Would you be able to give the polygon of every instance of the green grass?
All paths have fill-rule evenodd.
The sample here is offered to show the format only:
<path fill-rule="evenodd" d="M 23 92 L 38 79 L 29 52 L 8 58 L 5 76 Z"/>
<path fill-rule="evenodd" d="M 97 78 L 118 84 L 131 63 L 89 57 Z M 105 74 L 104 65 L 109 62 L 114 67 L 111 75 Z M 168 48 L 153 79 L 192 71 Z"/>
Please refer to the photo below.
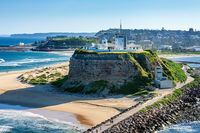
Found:
<path fill-rule="evenodd" d="M 196 75 L 192 75 L 192 76 L 194 79 L 194 81 L 186 85 L 186 87 L 190 87 L 199 85 L 200 83 L 200 76 Z"/>
<path fill-rule="evenodd" d="M 68 78 L 68 76 L 63 76 L 58 79 L 50 83 L 53 85 L 59 88 L 63 86 L 62 85 L 64 84 L 64 81 L 65 83 Z"/>
<path fill-rule="evenodd" d="M 102 80 L 98 81 L 97 81 L 90 83 L 90 85 L 91 89 L 88 91 L 84 93 L 88 94 L 92 94 L 103 91 L 105 89 L 103 88 L 108 88 L 108 81 Z"/>
<path fill-rule="evenodd" d="M 115 87 L 111 88 L 110 87 L 111 93 L 119 94 L 123 94 L 127 95 L 129 94 L 133 94 L 142 90 L 140 89 L 145 86 L 149 86 L 151 83 L 151 79 L 150 79 L 147 77 L 138 76 L 134 78 L 133 81 L 126 84 L 119 88 Z"/>
<path fill-rule="evenodd" d="M 145 107 L 144 109 L 140 110 L 140 112 L 145 112 L 150 109 L 155 108 L 166 105 L 167 104 L 174 101 L 175 100 L 181 97 L 183 93 L 183 89 L 181 88 L 174 90 L 173 93 L 165 98 L 161 99 L 160 101 L 156 102 L 153 104 Z"/>
<path fill-rule="evenodd" d="M 61 77 L 61 73 L 54 73 L 56 74 L 51 74 L 47 77 L 49 78 L 60 77 Z"/>
<path fill-rule="evenodd" d="M 114 52 L 116 51 L 106 52 L 99 52 L 91 50 L 77 49 L 75 50 L 75 54 L 121 54 L 134 53 L 132 54 L 137 53 L 148 53 L 148 51 L 134 51 L 130 52 L 122 51 L 118 51 Z"/>
<path fill-rule="evenodd" d="M 31 84 L 46 84 L 48 81 L 44 79 L 32 79 L 28 82 Z"/>
<path fill-rule="evenodd" d="M 164 71 L 164 75 L 169 78 L 169 79 L 174 81 L 175 83 L 178 82 L 183 82 L 187 80 L 187 77 L 185 73 L 182 69 L 183 65 L 178 63 L 176 63 L 170 60 L 162 58 L 162 66 Z"/>
<path fill-rule="evenodd" d="M 62 78 L 62 75 L 59 73 L 54 73 L 56 74 L 51 74 L 47 76 L 44 74 L 41 75 L 31 79 L 27 79 L 25 80 L 29 82 L 27 83 L 34 84 L 44 84 L 50 82 L 48 81 L 54 82 L 54 79 L 56 79 L 60 77 Z M 52 79 L 53 77 L 53 81 Z"/>
<path fill-rule="evenodd" d="M 194 70 L 193 69 L 191 66 L 187 71 L 189 74 L 193 75 Z"/>
<path fill-rule="evenodd" d="M 133 94 L 135 96 L 141 96 L 146 95 L 150 95 L 150 92 L 146 90 L 141 89 L 141 90 Z"/>
<path fill-rule="evenodd" d="M 152 70 L 150 66 L 149 68 L 149 64 L 154 65 L 154 66 L 160 64 L 161 64 L 164 70 L 164 75 L 168 77 L 170 79 L 174 81 L 174 83 L 178 82 L 182 82 L 186 81 L 187 78 L 183 70 L 182 69 L 183 66 L 172 61 L 166 59 L 162 59 L 162 61 L 158 56 L 158 55 L 150 50 L 141 51 L 133 52 L 102 52 L 90 51 L 81 49 L 77 49 L 75 52 L 75 54 L 116 54 L 117 58 L 120 60 L 125 60 L 125 61 L 129 60 L 135 67 L 138 70 L 139 74 L 131 80 L 133 81 L 131 82 L 130 82 L 120 87 L 116 86 L 110 87 L 113 85 L 109 85 L 111 93 L 121 94 L 125 94 L 125 95 L 129 94 L 133 94 L 142 91 L 141 88 L 145 86 L 150 86 L 154 85 L 152 83 L 154 77 L 154 73 L 152 73 Z M 97 88 L 102 89 L 99 87 L 93 88 L 95 89 L 88 93 L 93 93 L 97 92 Z"/>
<path fill-rule="evenodd" d="M 129 53 L 127 53 L 128 57 L 132 63 L 137 67 L 135 68 L 139 70 L 137 71 L 139 71 L 141 76 L 146 77 L 148 77 L 148 74 L 147 73 L 143 68 L 133 56 Z"/>
<path fill-rule="evenodd" d="M 148 109 L 156 108 L 162 106 L 163 106 L 169 103 L 174 101 L 182 96 L 183 92 L 183 87 L 184 89 L 185 87 L 189 87 L 196 86 L 200 84 L 200 76 L 196 75 L 191 75 L 194 79 L 194 81 L 186 85 L 181 88 L 174 90 L 172 94 L 167 96 L 168 97 L 164 98 L 157 102 L 151 105 L 145 107 L 144 109 L 140 110 L 140 112 L 147 112 Z"/>

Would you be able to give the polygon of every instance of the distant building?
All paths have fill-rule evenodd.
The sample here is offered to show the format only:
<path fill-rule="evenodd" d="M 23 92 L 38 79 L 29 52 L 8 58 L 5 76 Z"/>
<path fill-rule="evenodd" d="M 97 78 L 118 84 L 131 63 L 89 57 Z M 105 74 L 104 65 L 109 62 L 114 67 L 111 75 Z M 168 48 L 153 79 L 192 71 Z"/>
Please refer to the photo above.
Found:
<path fill-rule="evenodd" d="M 25 46 L 25 43 L 20 42 L 18 45 L 19 46 Z"/>
<path fill-rule="evenodd" d="M 100 48 L 100 45 L 99 44 L 95 44 L 91 43 L 93 44 L 86 44 L 84 47 L 83 45 L 83 49 L 88 50 L 96 50 Z"/>
<path fill-rule="evenodd" d="M 172 46 L 170 45 L 160 45 L 158 48 L 158 50 L 172 50 Z"/>
<path fill-rule="evenodd" d="M 123 34 L 122 31 L 122 25 L 120 22 L 120 28 L 117 34 L 115 34 L 114 38 L 113 36 L 113 41 L 108 41 L 105 36 L 105 38 L 102 38 L 101 44 L 95 44 L 97 45 L 92 44 L 88 44 L 83 47 L 83 48 L 87 50 L 104 51 L 125 51 L 129 52 L 134 51 L 143 51 L 143 50 L 142 46 L 133 44 L 136 42 L 134 40 L 130 40 L 128 43 L 126 34 Z M 114 43 L 111 43 L 112 42 Z"/>
<path fill-rule="evenodd" d="M 136 45 L 132 43 L 133 44 L 127 44 L 126 48 L 127 46 L 127 50 L 139 51 L 143 51 L 142 46 L 138 45 Z"/>
<path fill-rule="evenodd" d="M 121 34 L 118 35 L 117 34 L 115 38 L 116 50 L 125 50 L 126 48 L 127 41 L 126 36 L 125 36 Z"/>
<path fill-rule="evenodd" d="M 167 77 L 163 77 L 163 71 L 162 67 L 158 66 L 155 68 L 155 81 L 156 87 L 163 89 L 169 88 L 173 88 L 173 84 L 172 80 L 168 80 L 168 78 Z"/>
<path fill-rule="evenodd" d="M 129 40 L 128 39 L 127 44 L 135 44 L 136 41 L 134 40 Z"/>
<path fill-rule="evenodd" d="M 188 47 L 184 49 L 187 51 L 197 52 L 198 51 L 199 53 L 200 49 L 200 46 L 191 46 L 193 47 Z"/>
<path fill-rule="evenodd" d="M 141 45 L 144 50 L 147 49 L 152 49 L 153 47 L 153 42 L 150 40 L 143 40 L 139 41 L 140 46 Z"/>
<path fill-rule="evenodd" d="M 126 35 L 122 34 L 122 25 L 120 22 L 120 29 L 119 34 L 116 34 L 115 38 L 116 50 L 126 50 L 127 40 L 127 39 Z"/>

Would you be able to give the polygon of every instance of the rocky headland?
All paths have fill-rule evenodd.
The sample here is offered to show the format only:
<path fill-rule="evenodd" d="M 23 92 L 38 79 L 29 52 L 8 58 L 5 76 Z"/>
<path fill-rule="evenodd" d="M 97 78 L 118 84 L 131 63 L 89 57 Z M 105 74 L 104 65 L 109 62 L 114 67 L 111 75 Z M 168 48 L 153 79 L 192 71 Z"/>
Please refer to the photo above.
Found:
<path fill-rule="evenodd" d="M 66 91 L 79 93 L 90 94 L 95 93 L 103 95 L 111 94 L 115 93 L 126 94 L 132 94 L 146 87 L 153 87 L 154 73 L 155 67 L 162 66 L 164 70 L 164 75 L 170 79 L 174 81 L 174 83 L 178 82 L 182 82 L 186 80 L 186 77 L 182 69 L 182 65 L 178 64 L 166 59 L 162 59 L 157 56 L 157 54 L 149 50 L 137 52 L 98 52 L 92 51 L 76 50 L 70 60 L 68 79 L 66 81 L 62 86 Z"/>

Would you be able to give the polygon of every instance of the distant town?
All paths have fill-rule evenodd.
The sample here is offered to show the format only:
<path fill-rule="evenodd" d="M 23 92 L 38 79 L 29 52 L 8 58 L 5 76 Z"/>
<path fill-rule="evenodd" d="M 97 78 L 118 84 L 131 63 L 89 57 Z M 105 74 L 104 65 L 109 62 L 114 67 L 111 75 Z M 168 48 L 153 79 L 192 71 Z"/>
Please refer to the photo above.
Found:
<path fill-rule="evenodd" d="M 200 51 L 200 31 L 196 31 L 195 29 L 191 28 L 187 31 L 179 30 L 166 30 L 164 27 L 160 30 L 138 29 L 123 29 L 121 24 L 120 28 L 104 30 L 100 31 L 96 33 L 46 33 L 24 34 L 14 34 L 10 37 L 31 38 L 42 38 L 45 40 L 35 42 L 32 44 L 25 44 L 22 42 L 18 45 L 23 48 L 24 47 L 30 48 L 37 51 L 58 51 L 73 50 L 77 48 L 93 49 L 97 49 L 122 50 L 144 50 L 146 49 L 162 51 L 174 51 L 179 52 L 190 51 L 194 52 L 196 51 Z M 32 47 L 26 47 L 30 45 Z M 3 49 L 6 50 L 5 46 Z"/>

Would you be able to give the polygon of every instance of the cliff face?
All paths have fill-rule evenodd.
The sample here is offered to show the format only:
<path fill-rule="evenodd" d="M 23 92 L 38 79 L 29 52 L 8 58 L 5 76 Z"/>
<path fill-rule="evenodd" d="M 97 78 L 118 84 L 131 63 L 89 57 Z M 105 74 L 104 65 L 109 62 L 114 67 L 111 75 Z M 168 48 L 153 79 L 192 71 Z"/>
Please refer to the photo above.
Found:
<path fill-rule="evenodd" d="M 113 91 L 122 88 L 127 85 L 136 81 L 139 77 L 140 82 L 145 79 L 152 79 L 155 66 L 159 65 L 158 59 L 157 55 L 148 51 L 138 52 L 131 52 L 117 53 L 108 53 L 100 52 L 102 53 L 88 52 L 78 52 L 76 51 L 72 57 L 71 56 L 69 71 L 68 79 L 63 86 L 66 90 L 73 92 L 94 93 L 102 91 L 106 91 L 105 88 Z M 143 83 L 144 86 L 147 83 Z M 136 85 L 137 87 L 137 82 Z"/>

